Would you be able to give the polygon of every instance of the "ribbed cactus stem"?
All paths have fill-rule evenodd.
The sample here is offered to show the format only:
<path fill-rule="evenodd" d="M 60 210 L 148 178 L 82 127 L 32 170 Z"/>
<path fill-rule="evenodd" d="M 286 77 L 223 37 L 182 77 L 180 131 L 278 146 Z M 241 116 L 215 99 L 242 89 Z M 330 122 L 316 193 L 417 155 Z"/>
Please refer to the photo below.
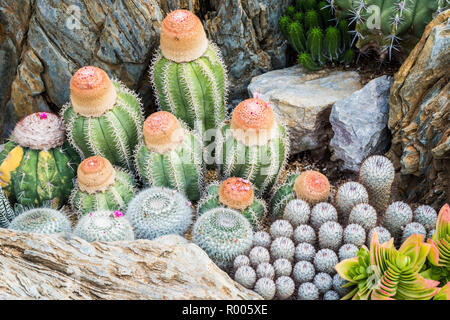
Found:
<path fill-rule="evenodd" d="M 71 231 L 71 223 L 69 219 L 59 211 L 47 208 L 39 208 L 23 212 L 12 221 L 8 228 L 14 230 L 32 233 L 45 234 L 69 234 Z"/>
<path fill-rule="evenodd" d="M 320 28 L 320 20 L 319 15 L 316 10 L 310 10 L 305 13 L 305 30 L 308 32 L 312 31 L 315 28 Z"/>
<path fill-rule="evenodd" d="M 341 54 L 340 50 L 341 44 L 340 34 L 338 29 L 335 27 L 328 27 L 326 30 L 324 44 L 326 55 L 331 61 L 336 62 L 339 60 Z"/>
<path fill-rule="evenodd" d="M 309 30 L 307 41 L 307 47 L 311 55 L 312 60 L 318 64 L 323 65 L 325 61 L 323 54 L 324 50 L 323 49 L 324 38 L 322 30 L 319 28 L 315 27 Z"/>
<path fill-rule="evenodd" d="M 293 19 L 295 21 L 302 25 L 303 25 L 305 17 L 304 13 L 299 11 L 300 12 L 296 12 Z"/>
<path fill-rule="evenodd" d="M 318 64 L 313 61 L 311 55 L 308 53 L 303 53 L 298 56 L 298 63 L 302 66 L 309 71 L 316 71 L 321 70 L 323 66 Z"/>
<path fill-rule="evenodd" d="M 306 45 L 306 41 L 305 32 L 303 26 L 298 22 L 297 21 L 290 23 L 290 24 L 288 28 L 289 39 L 291 44 L 298 53 L 302 52 L 306 50 L 307 49 Z"/>
<path fill-rule="evenodd" d="M 342 50 L 345 51 L 346 51 L 350 49 L 351 47 L 351 39 L 348 21 L 346 20 L 340 20 L 338 23 L 337 27 L 339 30 L 342 41 L 341 40 Z"/>
<path fill-rule="evenodd" d="M 14 210 L 13 210 L 9 201 L 2 189 L 0 186 L 0 228 L 8 228 L 10 222 L 14 219 L 15 215 Z"/>

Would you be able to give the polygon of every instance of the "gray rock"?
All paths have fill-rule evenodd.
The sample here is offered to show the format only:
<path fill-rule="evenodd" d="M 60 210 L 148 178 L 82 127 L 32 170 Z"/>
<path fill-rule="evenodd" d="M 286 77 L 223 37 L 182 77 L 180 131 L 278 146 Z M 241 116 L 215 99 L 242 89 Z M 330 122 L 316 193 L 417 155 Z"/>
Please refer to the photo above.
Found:
<path fill-rule="evenodd" d="M 348 97 L 335 103 L 332 108 L 330 119 L 334 135 L 330 142 L 330 147 L 334 152 L 334 158 L 343 160 L 342 169 L 350 170 L 355 172 L 359 170 L 361 162 L 367 157 L 374 154 L 384 154 L 389 146 L 390 140 L 390 135 L 387 126 L 389 115 L 389 99 L 390 89 L 393 83 L 393 79 L 387 76 L 382 76 L 371 81 L 365 86 Z"/>
<path fill-rule="evenodd" d="M 248 88 L 250 95 L 260 92 L 263 100 L 270 102 L 273 109 L 289 128 L 291 137 L 291 150 L 293 154 L 308 150 L 314 150 L 326 146 L 332 134 L 329 122 L 331 108 L 335 102 L 345 98 L 361 88 L 359 75 L 355 72 L 332 71 L 324 70 L 310 74 L 297 65 L 293 67 L 269 72 L 254 78 Z"/>

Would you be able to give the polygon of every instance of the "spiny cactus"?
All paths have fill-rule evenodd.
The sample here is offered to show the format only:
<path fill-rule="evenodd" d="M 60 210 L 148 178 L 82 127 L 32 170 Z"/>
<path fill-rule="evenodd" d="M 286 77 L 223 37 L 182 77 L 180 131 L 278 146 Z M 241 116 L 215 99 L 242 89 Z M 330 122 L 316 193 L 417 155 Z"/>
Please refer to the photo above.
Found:
<path fill-rule="evenodd" d="M 406 225 L 403 230 L 402 241 L 403 242 L 407 240 L 411 235 L 415 234 L 419 234 L 423 236 L 425 238 L 427 237 L 427 233 L 425 228 L 422 224 L 415 222 L 413 222 Z"/>
<path fill-rule="evenodd" d="M 275 295 L 276 291 L 276 286 L 273 280 L 266 278 L 260 278 L 256 283 L 254 287 L 254 291 L 263 297 L 264 299 L 269 300 L 273 299 Z"/>
<path fill-rule="evenodd" d="M 100 211 L 106 211 L 125 210 L 135 193 L 135 182 L 133 176 L 125 170 L 118 167 L 113 167 L 111 163 L 106 159 L 99 156 L 95 156 L 86 159 L 79 165 L 77 173 L 77 184 L 71 195 L 70 200 L 73 209 L 80 215 L 84 215 L 91 212 Z"/>
<path fill-rule="evenodd" d="M 293 200 L 289 201 L 284 210 L 282 218 L 285 220 L 289 221 L 294 228 L 302 224 L 307 224 L 310 218 L 311 211 L 309 205 L 305 201 L 298 199 Z"/>
<path fill-rule="evenodd" d="M 289 263 L 289 260 L 281 258 L 274 261 L 273 265 L 275 272 L 276 277 L 280 277 L 285 276 L 289 277 L 291 275 L 292 269 L 292 265 L 290 261 Z"/>
<path fill-rule="evenodd" d="M 421 224 L 425 227 L 428 232 L 433 229 L 435 228 L 437 220 L 437 213 L 432 207 L 425 205 L 424 205 L 417 207 L 414 211 L 413 216 L 413 220 Z"/>
<path fill-rule="evenodd" d="M 60 235 L 66 235 L 71 233 L 71 223 L 67 217 L 59 211 L 48 208 L 39 208 L 26 211 L 14 218 L 8 228 L 12 230 L 41 234 Z"/>
<path fill-rule="evenodd" d="M 292 261 L 294 260 L 295 248 L 295 246 L 291 239 L 283 237 L 279 237 L 273 241 L 270 248 L 270 252 L 273 259 L 278 259 L 283 258 Z"/>
<path fill-rule="evenodd" d="M 330 290 L 326 292 L 323 296 L 323 300 L 339 300 L 340 298 L 339 294 L 335 291 L 334 290 Z"/>
<path fill-rule="evenodd" d="M 309 243 L 303 242 L 304 243 L 299 243 L 296 248 L 295 255 L 296 262 L 297 261 L 307 261 L 312 262 L 314 257 L 316 253 L 314 246 Z"/>
<path fill-rule="evenodd" d="M 254 234 L 253 240 L 253 244 L 256 246 L 261 246 L 266 248 L 270 248 L 272 241 L 270 234 L 264 231 L 259 231 Z"/>
<path fill-rule="evenodd" d="M 313 279 L 315 275 L 315 270 L 313 264 L 307 261 L 300 261 L 294 265 L 293 274 L 294 279 L 297 284 L 301 284 L 307 282 L 311 282 Z"/>
<path fill-rule="evenodd" d="M 289 149 L 289 141 L 286 127 L 278 122 L 272 109 L 267 103 L 259 99 L 248 99 L 239 104 L 234 110 L 230 124 L 224 123 L 218 130 L 216 154 L 216 163 L 218 164 L 221 175 L 225 177 L 240 177 L 251 181 L 255 189 L 256 194 L 263 195 L 270 191 L 277 181 L 281 172 L 285 165 Z"/>
<path fill-rule="evenodd" d="M 245 255 L 239 255 L 234 259 L 233 266 L 233 270 L 235 271 L 241 267 L 244 266 L 250 266 L 250 258 Z"/>
<path fill-rule="evenodd" d="M 71 99 L 62 109 L 60 114 L 65 120 L 69 141 L 83 159 L 93 156 L 101 156 L 109 160 L 113 165 L 117 165 L 134 171 L 133 155 L 136 147 L 142 140 L 143 111 L 141 102 L 135 93 L 126 88 L 123 84 L 116 80 L 111 81 L 105 71 L 92 66 L 88 66 L 78 70 L 72 78 L 70 83 Z"/>
<path fill-rule="evenodd" d="M 359 224 L 364 228 L 366 232 L 370 232 L 371 229 L 375 228 L 378 220 L 376 211 L 370 204 L 362 203 L 357 205 L 351 210 L 348 221 L 349 224 Z"/>
<path fill-rule="evenodd" d="M 315 278 L 314 276 L 313 284 L 318 288 L 319 292 L 323 294 L 330 290 L 332 287 L 332 278 L 329 274 L 321 272 L 321 273 L 316 274 Z"/>
<path fill-rule="evenodd" d="M 227 268 L 236 256 L 247 253 L 250 249 L 252 245 L 253 232 L 250 224 L 246 218 L 242 216 L 239 212 L 231 209 L 223 208 L 216 208 L 205 213 L 198 219 L 193 228 L 193 241 L 206 252 L 213 261 L 220 267 Z"/>
<path fill-rule="evenodd" d="M 203 183 L 203 155 L 201 138 L 198 137 L 178 121 L 175 116 L 164 111 L 154 113 L 148 117 L 143 126 L 144 138 L 145 144 L 141 144 L 137 147 L 136 156 L 136 167 L 141 178 L 150 186 L 165 187 L 177 190 L 186 195 L 190 201 L 196 201 L 200 199 L 200 190 Z"/>
<path fill-rule="evenodd" d="M 311 226 L 307 225 L 300 225 L 295 229 L 294 234 L 294 239 L 296 243 L 301 243 L 305 242 L 314 245 L 316 241 L 316 234 L 314 230 Z"/>
<path fill-rule="evenodd" d="M 15 214 L 8 199 L 0 186 L 0 228 L 8 228 L 9 225 L 16 215 Z"/>
<path fill-rule="evenodd" d="M 134 227 L 136 238 L 141 239 L 147 239 L 152 240 L 159 237 L 170 234 L 174 234 L 183 235 L 192 223 L 193 215 L 193 209 L 191 204 L 185 196 L 178 191 L 159 187 L 153 187 L 142 191 L 133 198 L 129 204 L 126 215 Z"/>
<path fill-rule="evenodd" d="M 267 213 L 267 208 L 264 200 L 254 196 L 254 189 L 250 181 L 240 178 L 233 177 L 228 179 L 221 183 L 213 183 L 208 187 L 206 196 L 202 198 L 197 207 L 197 214 L 200 216 L 212 208 L 223 207 L 238 210 L 247 218 L 255 230 L 260 229 L 263 221 Z"/>
<path fill-rule="evenodd" d="M 152 63 L 150 76 L 155 90 L 159 105 L 162 110 L 170 112 L 183 121 L 202 135 L 208 130 L 217 128 L 226 117 L 227 76 L 225 67 L 219 50 L 213 43 L 209 42 L 200 19 L 191 12 L 184 10 L 177 10 L 170 13 L 162 22 L 160 42 L 160 49 Z"/>
<path fill-rule="evenodd" d="M 74 235 L 83 239 L 89 242 L 94 242 L 98 241 L 102 242 L 125 241 L 132 241 L 135 239 L 132 225 L 124 216 L 123 212 L 117 211 L 114 212 L 110 211 L 96 211 L 98 212 L 93 212 L 86 215 L 81 218 L 74 230 Z"/>
<path fill-rule="evenodd" d="M 378 234 L 379 243 L 382 244 L 389 241 L 391 238 L 391 234 L 386 228 L 380 227 L 375 227 L 370 231 L 368 236 L 367 239 L 367 246 L 369 246 L 374 233 L 376 230 L 377 236 Z"/>
<path fill-rule="evenodd" d="M 300 285 L 298 291 L 298 299 L 301 300 L 318 300 L 319 298 L 319 291 L 317 287 L 312 283 L 311 282 L 307 282 Z"/>
<path fill-rule="evenodd" d="M 290 238 L 292 237 L 294 231 L 292 226 L 288 221 L 284 220 L 278 220 L 271 224 L 270 231 L 271 236 L 275 239 L 279 237 L 283 237 Z"/>
<path fill-rule="evenodd" d="M 429 0 L 425 1 L 417 0 L 387 0 L 383 1 L 375 0 L 334 0 L 329 2 L 339 18 L 347 18 L 356 24 L 355 36 L 358 40 L 357 47 L 364 51 L 371 49 L 375 50 L 384 58 L 389 57 L 389 59 L 397 52 L 407 55 L 421 37 L 427 24 L 431 21 L 434 15 L 447 9 L 450 7 L 449 1 L 443 0 Z"/>
<path fill-rule="evenodd" d="M 345 244 L 352 244 L 358 247 L 360 247 L 365 244 L 366 240 L 366 233 L 363 227 L 357 224 L 348 224 L 344 230 L 343 238 Z"/>
<path fill-rule="evenodd" d="M 358 247 L 353 244 L 348 243 L 346 244 L 345 244 L 340 248 L 338 252 L 339 260 L 341 261 L 355 257 L 356 257 L 358 249 Z"/>
<path fill-rule="evenodd" d="M 65 127 L 61 118 L 52 113 L 40 112 L 25 117 L 15 126 L 9 142 L 5 144 L 4 149 L 0 154 L 0 186 L 12 202 L 21 204 L 27 207 L 41 207 L 44 203 L 51 200 L 53 209 L 62 207 L 66 202 L 73 188 L 73 179 L 75 175 L 75 170 L 80 161 L 79 157 L 66 141 Z"/>
<path fill-rule="evenodd" d="M 316 270 L 320 272 L 324 272 L 330 274 L 334 274 L 335 272 L 334 268 L 338 262 L 338 258 L 335 252 L 329 249 L 321 249 L 321 250 L 317 252 L 314 258 L 314 265 Z"/>
<path fill-rule="evenodd" d="M 333 221 L 328 221 L 321 226 L 319 230 L 319 245 L 321 249 L 328 248 L 336 251 L 342 244 L 343 232 L 342 226 L 338 223 Z"/>
<path fill-rule="evenodd" d="M 255 270 L 252 267 L 248 266 L 240 266 L 236 271 L 234 276 L 234 280 L 238 283 L 245 287 L 249 289 L 253 289 L 254 286 L 257 278 Z"/>
<path fill-rule="evenodd" d="M 322 202 L 313 207 L 311 214 L 310 222 L 311 226 L 317 230 L 326 222 L 331 221 L 337 222 L 338 220 L 338 215 L 336 210 L 331 204 L 324 202 Z"/>
<path fill-rule="evenodd" d="M 250 252 L 248 257 L 249 257 L 251 265 L 256 268 L 259 264 L 265 263 L 269 263 L 270 261 L 270 255 L 269 251 L 266 248 L 258 246 L 253 248 Z"/>
<path fill-rule="evenodd" d="M 274 280 L 275 275 L 275 271 L 273 266 L 270 264 L 266 262 L 259 264 L 256 271 L 258 278 L 268 278 L 272 280 Z"/>
<path fill-rule="evenodd" d="M 276 285 L 276 295 L 280 300 L 284 300 L 289 298 L 294 294 L 295 288 L 295 284 L 293 280 L 290 277 L 286 276 L 282 276 L 278 278 L 277 279 L 275 283 Z"/>
<path fill-rule="evenodd" d="M 383 156 L 371 156 L 362 163 L 359 174 L 359 182 L 366 187 L 369 195 L 370 203 L 377 211 L 379 214 L 383 214 L 390 202 L 392 185 L 394 181 L 395 171 L 393 164 L 389 159 Z"/>
<path fill-rule="evenodd" d="M 351 290 L 347 286 L 349 282 L 341 277 L 337 272 L 333 277 L 333 284 L 332 282 L 333 290 L 336 292 L 342 297 L 348 294 Z"/>
<path fill-rule="evenodd" d="M 339 188 L 336 194 L 335 201 L 336 206 L 345 221 L 347 221 L 352 209 L 357 205 L 363 203 L 369 203 L 369 196 L 366 189 L 362 184 L 352 181 L 344 184 Z"/>
<path fill-rule="evenodd" d="M 413 213 L 409 205 L 403 202 L 399 201 L 391 204 L 387 209 L 383 217 L 383 226 L 389 230 L 391 234 L 395 237 L 399 236 L 404 226 L 412 222 Z"/>

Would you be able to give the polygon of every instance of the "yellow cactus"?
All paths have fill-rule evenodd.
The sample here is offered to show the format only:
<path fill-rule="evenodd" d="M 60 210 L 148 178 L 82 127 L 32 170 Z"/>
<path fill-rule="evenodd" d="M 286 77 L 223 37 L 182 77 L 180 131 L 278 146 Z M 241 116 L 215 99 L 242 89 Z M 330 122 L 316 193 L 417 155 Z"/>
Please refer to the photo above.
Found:
<path fill-rule="evenodd" d="M 22 147 L 18 146 L 11 150 L 5 160 L 1 163 L 0 168 L 0 185 L 3 189 L 4 188 L 10 184 L 11 180 L 11 172 L 15 171 L 20 165 L 24 154 Z"/>

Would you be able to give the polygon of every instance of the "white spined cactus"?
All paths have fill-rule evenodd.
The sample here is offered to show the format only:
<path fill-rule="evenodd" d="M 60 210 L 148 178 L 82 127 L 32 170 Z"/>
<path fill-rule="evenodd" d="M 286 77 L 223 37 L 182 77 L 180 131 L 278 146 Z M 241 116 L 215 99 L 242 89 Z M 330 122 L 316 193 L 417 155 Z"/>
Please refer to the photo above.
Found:
<path fill-rule="evenodd" d="M 340 261 L 341 261 L 352 258 L 357 256 L 358 248 L 353 244 L 345 244 L 339 249 L 338 254 Z"/>
<path fill-rule="evenodd" d="M 358 247 L 361 247 L 366 241 L 366 233 L 363 227 L 357 224 L 349 224 L 344 230 L 344 234 L 343 238 L 345 244 L 353 244 Z"/>
<path fill-rule="evenodd" d="M 294 234 L 294 239 L 297 244 L 299 243 L 303 243 L 305 242 L 314 245 L 316 241 L 316 234 L 314 230 L 311 226 L 304 224 L 306 225 L 300 225 L 295 229 Z"/>
<path fill-rule="evenodd" d="M 309 282 L 301 284 L 298 290 L 298 299 L 301 300 L 318 300 L 319 298 L 319 291 L 317 287 L 312 283 Z"/>
<path fill-rule="evenodd" d="M 252 249 L 249 254 L 249 257 L 251 265 L 256 268 L 259 264 L 263 263 L 267 263 L 270 262 L 270 255 L 269 250 L 263 247 L 257 246 Z"/>
<path fill-rule="evenodd" d="M 296 248 L 295 255 L 296 262 L 297 261 L 307 261 L 312 262 L 314 257 L 316 253 L 314 246 L 310 244 L 305 242 L 306 243 L 299 243 Z"/>
<path fill-rule="evenodd" d="M 276 295 L 280 300 L 284 300 L 289 298 L 294 294 L 295 288 L 295 284 L 291 277 L 285 276 L 280 276 L 276 281 Z"/>
<path fill-rule="evenodd" d="M 314 285 L 318 288 L 319 292 L 323 294 L 332 288 L 332 278 L 329 274 L 321 272 L 321 273 L 316 274 L 313 281 Z"/>
<path fill-rule="evenodd" d="M 71 222 L 64 214 L 59 211 L 48 208 L 39 208 L 25 211 L 12 220 L 12 221 L 8 228 L 12 230 L 41 234 L 60 235 L 70 234 L 71 230 Z"/>
<path fill-rule="evenodd" d="M 271 237 L 269 233 L 264 231 L 260 231 L 255 233 L 253 239 L 253 243 L 255 246 L 259 246 L 267 248 L 270 248 L 272 241 Z"/>
<path fill-rule="evenodd" d="M 346 222 L 353 208 L 353 207 L 361 203 L 369 203 L 369 196 L 367 191 L 365 187 L 360 183 L 351 181 L 344 184 L 339 188 L 336 194 L 335 201 L 336 206 L 340 213 L 343 217 Z"/>
<path fill-rule="evenodd" d="M 414 234 L 419 234 L 423 236 L 424 238 L 425 239 L 427 235 L 427 232 L 425 228 L 422 224 L 416 222 L 412 222 L 405 226 L 403 231 L 402 242 L 406 241 L 408 238 Z"/>
<path fill-rule="evenodd" d="M 400 236 L 402 231 L 403 227 L 412 222 L 413 213 L 409 205 L 403 202 L 399 201 L 391 204 L 387 209 L 383 217 L 383 226 L 395 237 Z"/>
<path fill-rule="evenodd" d="M 294 228 L 302 224 L 306 224 L 309 222 L 311 211 L 309 204 L 307 202 L 300 199 L 296 199 L 289 201 L 284 210 L 283 219 L 289 221 Z"/>
<path fill-rule="evenodd" d="M 421 205 L 423 206 L 420 206 L 414 210 L 413 221 L 422 224 L 428 232 L 436 227 L 437 218 L 438 216 L 436 210 L 435 211 L 432 207 L 425 205 Z"/>
<path fill-rule="evenodd" d="M 273 280 L 266 278 L 260 278 L 256 283 L 254 287 L 254 291 L 260 295 L 265 299 L 267 300 L 271 300 L 274 298 L 276 291 L 276 286 Z"/>
<path fill-rule="evenodd" d="M 332 274 L 336 273 L 335 268 L 334 270 L 335 265 L 339 262 L 337 256 L 335 252 L 329 249 L 323 249 L 319 251 L 318 251 L 314 258 L 314 265 L 317 271 Z"/>
<path fill-rule="evenodd" d="M 333 250 L 337 250 L 341 246 L 343 237 L 343 231 L 342 227 L 339 223 L 332 221 L 328 221 L 321 226 L 319 230 L 319 245 L 321 249 L 328 248 Z"/>
<path fill-rule="evenodd" d="M 363 203 L 357 205 L 351 210 L 348 222 L 350 224 L 359 224 L 364 228 L 367 233 L 376 226 L 378 219 L 376 210 L 372 206 L 368 204 Z"/>
<path fill-rule="evenodd" d="M 367 246 L 370 246 L 370 242 L 372 238 L 374 231 L 376 231 L 378 236 L 379 242 L 381 244 L 382 244 L 390 240 L 392 236 L 391 235 L 389 231 L 385 228 L 381 227 L 375 227 L 370 231 L 368 236 L 367 239 Z"/>
<path fill-rule="evenodd" d="M 332 221 L 337 222 L 338 220 L 338 214 L 335 208 L 331 204 L 324 202 L 323 202 L 314 206 L 311 212 L 310 223 L 312 227 L 316 230 L 320 230 L 318 229 L 325 223 L 329 221 Z"/>
<path fill-rule="evenodd" d="M 293 234 L 294 231 L 292 225 L 286 220 L 277 220 L 272 224 L 270 228 L 270 232 L 271 236 L 275 239 L 281 237 L 291 238 Z"/>
<path fill-rule="evenodd" d="M 316 273 L 313 264 L 307 261 L 300 261 L 295 264 L 293 271 L 293 276 L 296 283 L 299 284 L 312 281 Z"/>
<path fill-rule="evenodd" d="M 273 266 L 271 264 L 267 263 L 262 263 L 258 265 L 256 271 L 258 278 L 268 278 L 274 280 L 275 275 L 275 271 Z"/>
<path fill-rule="evenodd" d="M 275 272 L 276 277 L 280 277 L 285 276 L 289 277 L 291 275 L 292 271 L 292 265 L 290 261 L 286 259 L 281 258 L 274 261 L 273 265 Z"/>
<path fill-rule="evenodd" d="M 252 289 L 255 284 L 257 276 L 255 270 L 251 267 L 246 265 L 238 268 L 235 273 L 234 278 L 235 281 L 243 286 L 248 289 Z"/>
<path fill-rule="evenodd" d="M 272 243 L 270 250 L 272 258 L 274 259 L 278 259 L 283 258 L 292 261 L 294 260 L 295 248 L 295 246 L 292 240 L 288 238 L 282 237 L 275 239 Z"/>

